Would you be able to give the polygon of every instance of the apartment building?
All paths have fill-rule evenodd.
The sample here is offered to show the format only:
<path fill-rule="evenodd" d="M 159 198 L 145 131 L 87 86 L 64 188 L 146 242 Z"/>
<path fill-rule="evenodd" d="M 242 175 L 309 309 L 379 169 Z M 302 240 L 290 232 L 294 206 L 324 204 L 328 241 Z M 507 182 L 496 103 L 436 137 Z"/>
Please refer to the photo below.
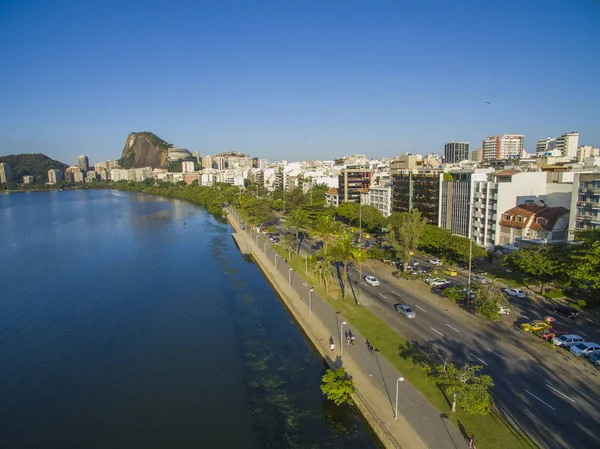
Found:
<path fill-rule="evenodd" d="M 504 212 L 499 222 L 500 237 L 499 244 L 506 247 L 517 248 L 534 245 L 560 243 L 566 242 L 569 218 L 569 210 L 563 207 L 547 207 L 542 199 L 538 204 L 527 203 L 518 205 Z"/>
<path fill-rule="evenodd" d="M 392 194 L 392 212 L 409 212 L 416 208 L 429 223 L 438 224 L 440 190 L 443 177 L 443 171 L 439 169 L 432 169 L 428 170 L 392 170 L 393 185 Z"/>
<path fill-rule="evenodd" d="M 574 192 L 572 198 L 570 210 L 569 229 L 569 241 L 575 240 L 575 231 L 580 231 L 590 229 L 596 229 L 600 228 L 600 173 L 573 173 L 573 188 Z"/>
<path fill-rule="evenodd" d="M 371 180 L 372 172 L 371 170 L 362 166 L 353 166 L 342 169 L 339 178 L 339 184 L 338 191 L 340 203 L 351 202 L 360 202 L 361 191 L 366 188 L 369 188 Z"/>
<path fill-rule="evenodd" d="M 90 183 L 93 182 L 97 180 L 97 173 L 94 171 L 88 171 L 85 175 L 85 181 L 86 183 Z"/>
<path fill-rule="evenodd" d="M 391 216 L 392 210 L 392 190 L 391 186 L 372 186 L 367 189 L 364 189 L 361 199 L 361 203 L 364 205 L 369 205 L 375 207 L 385 217 Z"/>
<path fill-rule="evenodd" d="M 331 188 L 326 192 L 325 196 L 326 206 L 329 207 L 338 207 L 340 203 L 339 200 L 339 196 L 338 189 L 336 188 Z"/>
<path fill-rule="evenodd" d="M 482 142 L 483 157 L 484 160 L 520 158 L 523 153 L 524 135 L 512 135 L 507 134 L 500 136 L 491 136 Z"/>
<path fill-rule="evenodd" d="M 80 169 L 84 171 L 88 171 L 89 169 L 89 159 L 88 157 L 84 155 L 80 155 L 77 159 L 77 164 Z"/>
<path fill-rule="evenodd" d="M 212 169 L 213 167 L 213 160 L 212 156 L 208 155 L 201 158 L 201 165 L 203 169 Z"/>
<path fill-rule="evenodd" d="M 0 163 L 0 183 L 8 183 L 13 181 L 13 176 L 11 168 L 7 163 Z"/>
<path fill-rule="evenodd" d="M 574 132 L 565 133 L 560 136 L 556 139 L 556 149 L 560 152 L 561 156 L 566 157 L 573 159 L 577 158 L 577 151 L 579 140 L 579 135 L 577 131 L 572 131 Z"/>
<path fill-rule="evenodd" d="M 453 141 L 445 144 L 444 149 L 444 162 L 447 164 L 454 164 L 469 159 L 469 142 L 457 142 Z"/>
<path fill-rule="evenodd" d="M 193 173 L 195 169 L 194 166 L 194 162 L 192 161 L 182 161 L 182 173 Z"/>
<path fill-rule="evenodd" d="M 549 138 L 542 139 L 537 141 L 536 146 L 536 154 L 539 155 L 545 155 L 545 153 L 555 150 L 557 145 L 556 138 L 555 138 L 547 137 Z"/>
<path fill-rule="evenodd" d="M 63 179 L 63 175 L 61 171 L 57 169 L 52 169 L 48 171 L 48 183 L 51 184 L 55 184 Z"/>
<path fill-rule="evenodd" d="M 25 184 L 33 184 L 34 182 L 34 177 L 30 175 L 24 175 L 22 178 L 22 183 Z"/>

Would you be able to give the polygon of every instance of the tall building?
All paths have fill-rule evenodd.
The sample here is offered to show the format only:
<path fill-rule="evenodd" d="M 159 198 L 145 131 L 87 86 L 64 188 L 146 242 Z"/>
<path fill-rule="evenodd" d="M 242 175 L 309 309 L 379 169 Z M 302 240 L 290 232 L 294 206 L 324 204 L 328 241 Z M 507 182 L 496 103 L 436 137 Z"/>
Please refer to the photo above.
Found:
<path fill-rule="evenodd" d="M 372 173 L 370 169 L 362 167 L 353 167 L 351 166 L 341 170 L 339 177 L 339 186 L 338 190 L 340 203 L 353 202 L 360 203 L 361 191 L 369 188 Z"/>
<path fill-rule="evenodd" d="M 444 162 L 447 164 L 454 164 L 469 159 L 469 142 L 457 142 L 453 141 L 445 144 L 444 149 Z"/>
<path fill-rule="evenodd" d="M 192 161 L 182 161 L 182 173 L 190 173 L 194 172 L 194 162 Z"/>
<path fill-rule="evenodd" d="M 77 158 L 79 168 L 84 171 L 88 171 L 89 169 L 89 160 L 87 156 L 83 155 L 82 155 Z"/>
<path fill-rule="evenodd" d="M 13 178 L 12 171 L 10 165 L 9 165 L 5 163 L 0 163 L 0 183 L 7 183 L 12 182 Z"/>
<path fill-rule="evenodd" d="M 203 169 L 212 169 L 213 167 L 213 159 L 211 155 L 206 155 L 208 156 L 203 156 L 201 159 L 201 164 Z"/>
<path fill-rule="evenodd" d="M 542 139 L 537 141 L 536 146 L 536 154 L 541 155 L 542 155 L 547 152 L 556 149 L 557 141 L 555 138 L 547 137 L 549 138 Z"/>
<path fill-rule="evenodd" d="M 24 175 L 22 179 L 23 184 L 33 184 L 34 182 L 34 177 L 30 175 Z"/>
<path fill-rule="evenodd" d="M 574 231 L 578 231 L 590 229 L 600 229 L 600 173 L 573 173 L 573 192 L 570 209 L 569 230 L 569 240 L 575 239 Z"/>
<path fill-rule="evenodd" d="M 520 158 L 523 152 L 524 135 L 510 135 L 506 134 L 501 136 L 491 136 L 482 142 L 483 155 L 483 159 L 486 160 L 503 159 Z"/>
<path fill-rule="evenodd" d="M 577 131 L 572 131 L 574 132 L 565 133 L 556 139 L 556 149 L 560 151 L 562 156 L 571 158 L 575 159 L 577 156 L 577 151 L 579 139 L 579 135 Z"/>
<path fill-rule="evenodd" d="M 393 174 L 392 212 L 409 212 L 416 208 L 428 222 L 434 224 L 438 223 L 439 201 L 440 189 L 443 178 L 443 171 L 438 169 L 433 169 L 429 170 L 401 170 Z"/>
<path fill-rule="evenodd" d="M 482 162 L 483 160 L 483 150 L 481 149 L 475 149 L 477 150 L 473 150 L 470 157 L 470 160 L 474 162 Z"/>
<path fill-rule="evenodd" d="M 50 169 L 48 172 L 48 183 L 51 184 L 55 184 L 63 179 L 62 173 L 60 170 L 56 169 Z"/>

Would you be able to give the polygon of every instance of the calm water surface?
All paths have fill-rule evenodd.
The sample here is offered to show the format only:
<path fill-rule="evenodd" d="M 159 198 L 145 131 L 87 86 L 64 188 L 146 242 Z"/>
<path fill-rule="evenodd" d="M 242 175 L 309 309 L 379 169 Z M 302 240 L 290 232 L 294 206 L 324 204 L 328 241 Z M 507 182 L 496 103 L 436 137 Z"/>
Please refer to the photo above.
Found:
<path fill-rule="evenodd" d="M 108 190 L 104 191 L 71 191 L 0 195 L 0 448 L 154 448 L 175 447 L 270 448 L 362 448 L 377 447 L 374 439 L 356 413 L 324 403 L 318 386 L 324 369 L 256 267 L 241 257 L 230 237 L 231 229 L 200 208 L 182 201 Z"/>

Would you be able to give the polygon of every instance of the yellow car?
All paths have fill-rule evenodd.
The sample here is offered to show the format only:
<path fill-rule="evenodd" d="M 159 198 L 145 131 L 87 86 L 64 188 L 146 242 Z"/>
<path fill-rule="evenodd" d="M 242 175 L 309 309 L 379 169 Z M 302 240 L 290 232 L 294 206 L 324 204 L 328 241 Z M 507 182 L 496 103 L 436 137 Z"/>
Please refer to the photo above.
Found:
<path fill-rule="evenodd" d="M 530 322 L 521 324 L 520 328 L 526 332 L 534 332 L 541 331 L 549 327 L 549 325 L 546 321 L 537 320 Z"/>
<path fill-rule="evenodd" d="M 458 276 L 458 275 L 457 271 L 451 268 L 447 268 L 444 270 L 444 274 L 448 276 L 452 276 L 453 277 Z"/>

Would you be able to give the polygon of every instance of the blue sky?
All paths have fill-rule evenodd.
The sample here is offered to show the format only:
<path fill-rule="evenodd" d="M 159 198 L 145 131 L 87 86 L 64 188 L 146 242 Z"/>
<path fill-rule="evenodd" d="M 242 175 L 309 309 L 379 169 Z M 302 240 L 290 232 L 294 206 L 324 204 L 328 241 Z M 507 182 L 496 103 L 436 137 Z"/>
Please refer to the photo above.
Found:
<path fill-rule="evenodd" d="M 475 150 L 487 135 L 510 133 L 525 134 L 526 149 L 533 150 L 537 139 L 578 129 L 581 144 L 600 145 L 600 26 L 600 2 L 592 0 L 564 1 L 351 1 L 245 1 L 217 0 L 145 2 L 0 0 L 0 154 L 39 152 L 72 164 L 78 154 L 88 154 L 92 162 L 119 157 L 128 132 L 150 130 L 169 142 L 207 155 L 231 149 L 274 160 L 329 159 L 345 154 L 364 153 L 372 157 L 411 153 L 442 152 L 445 141 L 467 140 Z"/>

